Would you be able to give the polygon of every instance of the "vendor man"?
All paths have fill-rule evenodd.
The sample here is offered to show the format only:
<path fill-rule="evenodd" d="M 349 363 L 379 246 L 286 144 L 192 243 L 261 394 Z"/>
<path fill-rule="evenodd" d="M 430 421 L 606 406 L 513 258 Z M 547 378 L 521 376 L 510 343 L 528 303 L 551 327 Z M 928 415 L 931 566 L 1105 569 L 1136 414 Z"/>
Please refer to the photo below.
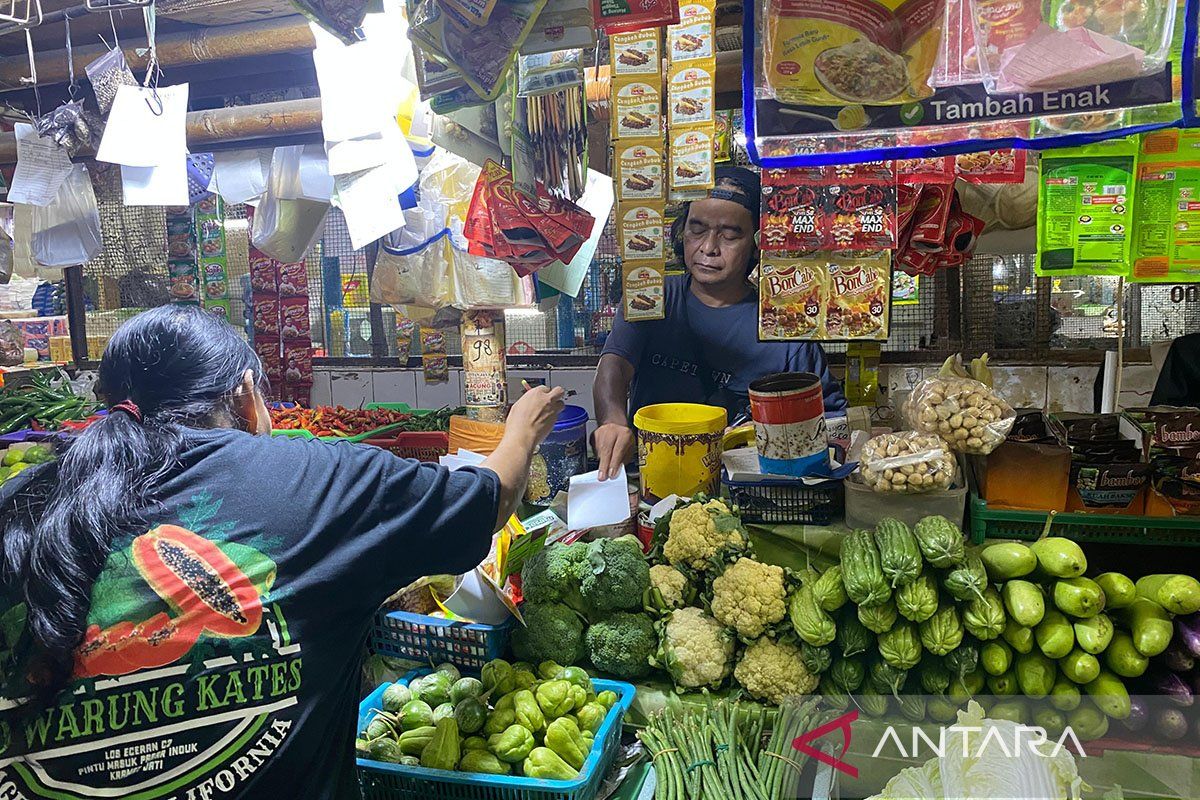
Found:
<path fill-rule="evenodd" d="M 686 266 L 687 274 L 666 279 L 664 320 L 628 323 L 618 314 L 599 361 L 593 389 L 597 426 L 594 441 L 602 477 L 613 476 L 633 455 L 636 440 L 629 419 L 643 406 L 673 402 L 695 402 L 726 407 L 730 423 L 747 412 L 749 382 L 767 374 L 779 372 L 811 372 L 821 377 L 826 413 L 844 410 L 847 402 L 837 382 L 831 377 L 822 347 L 812 342 L 758 342 L 758 296 L 748 279 L 756 261 L 761 181 L 753 171 L 738 167 L 717 167 L 715 186 L 706 198 L 688 203 L 672 229 L 672 244 Z"/>

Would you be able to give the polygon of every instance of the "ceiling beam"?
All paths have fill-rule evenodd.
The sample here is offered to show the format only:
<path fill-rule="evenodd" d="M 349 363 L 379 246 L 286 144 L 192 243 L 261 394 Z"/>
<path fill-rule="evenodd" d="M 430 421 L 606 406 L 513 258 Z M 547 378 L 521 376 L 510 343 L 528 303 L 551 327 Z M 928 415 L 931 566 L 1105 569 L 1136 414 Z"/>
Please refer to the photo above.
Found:
<path fill-rule="evenodd" d="M 311 51 L 315 44 L 309 25 L 303 16 L 288 17 L 197 30 L 160 36 L 157 45 L 159 63 L 163 68 L 214 63 L 236 58 Z M 39 85 L 60 83 L 69 80 L 70 73 L 67 53 L 64 49 L 37 54 L 36 60 Z M 0 93 L 28 88 L 29 63 L 25 54 L 0 58 Z M 103 44 L 73 47 L 77 76 L 81 75 L 83 66 L 108 51 Z M 130 42 L 122 49 L 132 70 L 139 71 L 145 68 L 147 59 L 135 51 L 139 42 Z"/>
<path fill-rule="evenodd" d="M 321 104 L 319 98 L 306 99 L 222 108 L 192 112 L 187 115 L 186 130 L 187 144 L 190 152 L 203 152 L 210 146 L 225 143 L 313 135 L 321 133 Z M 0 164 L 11 164 L 16 162 L 16 141 L 13 132 L 0 133 Z"/>

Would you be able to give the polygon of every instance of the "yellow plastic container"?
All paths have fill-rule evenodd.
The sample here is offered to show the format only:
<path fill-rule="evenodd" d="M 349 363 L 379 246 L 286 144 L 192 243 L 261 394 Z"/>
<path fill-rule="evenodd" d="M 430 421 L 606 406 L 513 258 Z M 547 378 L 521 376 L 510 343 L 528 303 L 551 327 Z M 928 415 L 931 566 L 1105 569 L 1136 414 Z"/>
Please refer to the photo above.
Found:
<path fill-rule="evenodd" d="M 715 494 L 718 488 L 723 435 L 727 417 L 725 409 L 706 405 L 682 403 L 648 405 L 635 413 L 634 424 L 637 429 L 642 501 L 652 504 L 672 494 L 688 497 L 700 492 Z"/>

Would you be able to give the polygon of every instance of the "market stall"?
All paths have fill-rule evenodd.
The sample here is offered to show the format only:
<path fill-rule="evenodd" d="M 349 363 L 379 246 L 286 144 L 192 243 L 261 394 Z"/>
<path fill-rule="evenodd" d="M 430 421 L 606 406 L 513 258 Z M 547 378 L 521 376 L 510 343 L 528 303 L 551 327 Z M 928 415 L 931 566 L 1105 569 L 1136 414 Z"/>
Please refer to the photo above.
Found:
<path fill-rule="evenodd" d="M 0 156 L 14 164 L 0 213 L 0 317 L 0 364 L 69 363 L 0 388 L 0 484 L 63 456 L 104 413 L 90 374 L 116 324 L 158 305 L 200 307 L 232 323 L 262 365 L 275 446 L 380 449 L 451 471 L 476 468 L 500 446 L 512 402 L 552 376 L 553 359 L 578 358 L 590 370 L 534 453 L 521 503 L 477 568 L 460 575 L 409 575 L 372 620 L 356 717 L 325 722 L 354 735 L 355 776 L 364 798 L 763 800 L 790 797 L 1200 797 L 1200 558 L 1200 384 L 1188 349 L 1137 402 L 1121 391 L 1127 348 L 1145 349 L 1156 326 L 1181 342 L 1200 335 L 1200 135 L 1196 117 L 1200 4 L 1195 0 L 914 0 L 770 0 L 738 5 L 713 0 L 318 3 L 303 0 L 199 34 L 197 11 L 168 2 L 44 10 L 35 2 L 0 18 L 0 41 L 24 40 L 0 55 L 0 91 L 20 92 L 30 114 L 0 136 Z M 159 613 L 87 626 L 74 673 L 95 691 L 117 691 L 143 666 L 189 673 L 277 657 L 301 660 L 275 596 L 276 564 L 262 552 L 222 539 L 217 500 L 201 494 L 184 511 L 194 529 L 139 535 L 99 578 L 101 599 L 137 586 Z M 285 87 L 280 97 L 249 105 L 199 73 L 223 58 L 221 77 L 252 63 Z M 1053 336 L 1095 363 L 1096 404 L 1051 402 L 1071 363 L 1054 361 Z M 1044 359 L 1040 391 L 1028 390 L 1010 364 L 1035 343 Z M 5 660 L 24 642 L 24 604 L 0 613 Z M 554 310 L 560 347 L 534 346 L 522 325 Z M 71 22 L 90 32 L 105 14 L 122 43 L 73 45 Z M 184 752 L 172 769 L 138 762 L 155 791 L 197 764 Z M 1000 234 L 1011 234 L 1022 262 L 976 264 Z M 145 790 L 115 755 L 107 778 L 117 795 Z M 587 292 L 598 296 L 585 338 L 570 315 Z M 197 628 L 174 623 L 201 604 L 217 611 Z M 262 652 L 230 643 L 261 624 Z M 56 777 L 42 787 L 64 797 L 88 794 Z M 231 677 L 214 709 L 246 693 Z M 353 356 L 372 371 L 330 373 Z M 373 387 L 357 397 L 334 382 Z"/>

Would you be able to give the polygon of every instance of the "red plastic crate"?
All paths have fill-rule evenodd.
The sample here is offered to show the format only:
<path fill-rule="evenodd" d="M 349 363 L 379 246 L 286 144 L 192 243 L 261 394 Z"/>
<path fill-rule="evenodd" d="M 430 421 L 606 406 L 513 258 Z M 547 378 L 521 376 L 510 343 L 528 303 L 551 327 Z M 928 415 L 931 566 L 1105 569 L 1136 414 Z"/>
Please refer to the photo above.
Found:
<path fill-rule="evenodd" d="M 449 447 L 449 436 L 448 432 L 433 431 L 431 432 L 405 432 L 366 439 L 364 443 L 387 450 L 400 457 L 426 462 L 437 462 L 439 457 L 447 454 Z"/>

